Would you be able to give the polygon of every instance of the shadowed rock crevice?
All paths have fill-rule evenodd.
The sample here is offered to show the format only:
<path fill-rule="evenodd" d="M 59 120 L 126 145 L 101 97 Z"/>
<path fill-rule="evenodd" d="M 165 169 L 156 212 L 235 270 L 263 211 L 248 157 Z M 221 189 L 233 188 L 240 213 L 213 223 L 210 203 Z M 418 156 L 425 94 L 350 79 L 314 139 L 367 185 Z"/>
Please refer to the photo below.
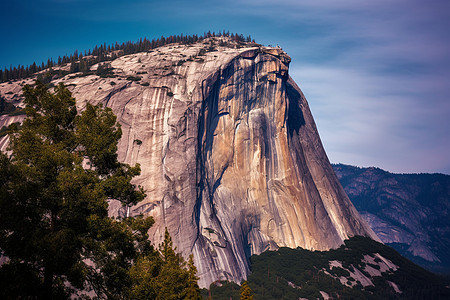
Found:
<path fill-rule="evenodd" d="M 287 121 L 288 131 L 291 139 L 294 133 L 294 132 L 298 135 L 300 127 L 305 125 L 305 121 L 299 103 L 299 99 L 301 99 L 301 95 L 298 90 L 296 90 L 288 81 L 286 84 L 286 89 L 288 97 L 288 108 Z"/>

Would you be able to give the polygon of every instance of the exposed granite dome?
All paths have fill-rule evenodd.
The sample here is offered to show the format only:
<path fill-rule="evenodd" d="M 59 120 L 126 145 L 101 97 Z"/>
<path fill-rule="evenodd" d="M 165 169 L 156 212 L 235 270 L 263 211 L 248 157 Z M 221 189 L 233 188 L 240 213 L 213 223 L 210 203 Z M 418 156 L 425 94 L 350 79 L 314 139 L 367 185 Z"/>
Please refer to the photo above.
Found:
<path fill-rule="evenodd" d="M 100 103 L 112 108 L 122 126 L 123 135 L 119 145 L 119 159 L 130 164 L 141 163 L 142 173 L 134 182 L 145 187 L 147 198 L 131 210 L 132 214 L 154 215 L 156 222 L 150 231 L 151 240 L 156 244 L 162 242 L 166 226 L 178 248 L 186 257 L 193 252 L 201 287 L 206 287 L 215 280 L 224 279 L 240 282 L 249 272 L 249 255 L 283 246 L 323 250 L 340 246 L 345 238 L 356 235 L 376 236 L 352 205 L 336 177 L 325 153 L 306 100 L 300 89 L 288 75 L 289 57 L 282 49 L 249 44 L 239 48 L 228 38 L 212 38 L 193 45 L 169 45 L 147 52 L 122 56 L 109 63 L 116 78 L 102 78 L 96 75 L 76 77 L 72 74 L 52 81 L 56 84 L 61 81 L 68 85 L 81 110 L 88 101 L 94 104 Z M 20 97 L 19 82 L 0 84 L 2 96 L 11 90 Z M 112 201 L 110 209 L 112 215 L 126 215 L 126 210 Z M 14 121 L 9 116 L 0 116 L 0 127 Z M 0 145 L 5 151 L 7 136 L 0 139 Z"/>

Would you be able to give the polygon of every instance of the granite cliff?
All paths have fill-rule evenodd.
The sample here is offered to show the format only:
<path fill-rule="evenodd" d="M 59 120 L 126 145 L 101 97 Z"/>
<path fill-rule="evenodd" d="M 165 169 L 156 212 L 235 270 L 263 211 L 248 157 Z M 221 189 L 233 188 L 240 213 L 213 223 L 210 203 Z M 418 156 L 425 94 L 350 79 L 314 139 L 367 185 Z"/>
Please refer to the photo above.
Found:
<path fill-rule="evenodd" d="M 305 97 L 288 73 L 290 58 L 282 49 L 248 43 L 240 45 L 227 38 L 211 38 L 192 45 L 171 44 L 154 50 L 120 57 L 110 62 L 106 67 L 110 76 L 73 74 L 52 79 L 51 83 L 63 82 L 70 88 L 81 110 L 87 102 L 111 107 L 122 126 L 123 135 L 119 145 L 119 159 L 130 164 L 141 163 L 142 174 L 134 181 L 145 188 L 148 197 L 136 207 L 125 209 L 112 200 L 110 206 L 111 215 L 142 214 L 154 216 L 156 222 L 150 233 L 151 239 L 156 245 L 162 240 L 166 226 L 179 250 L 186 256 L 193 252 L 202 288 L 216 280 L 225 279 L 239 282 L 249 274 L 249 256 L 283 246 L 322 250 L 339 247 L 349 236 L 364 235 L 377 239 L 376 235 L 359 215 L 342 188 L 326 156 Z M 21 86 L 31 80 L 0 84 L 0 92 L 10 101 L 20 106 Z M 0 127 L 18 121 L 6 116 L 0 116 Z M 1 150 L 5 150 L 8 137 L 0 138 Z"/>

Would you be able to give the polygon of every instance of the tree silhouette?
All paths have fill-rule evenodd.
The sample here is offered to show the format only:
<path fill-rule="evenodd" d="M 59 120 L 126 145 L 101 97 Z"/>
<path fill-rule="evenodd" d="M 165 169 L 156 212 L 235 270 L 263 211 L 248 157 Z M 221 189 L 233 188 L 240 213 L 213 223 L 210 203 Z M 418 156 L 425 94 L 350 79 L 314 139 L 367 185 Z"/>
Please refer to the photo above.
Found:
<path fill-rule="evenodd" d="M 0 81 L 6 81 L 27 78 L 40 71 L 56 66 L 62 66 L 71 62 L 71 67 L 70 72 L 85 72 L 86 68 L 100 62 L 111 60 L 119 56 L 124 55 L 147 51 L 155 48 L 174 43 L 191 44 L 205 39 L 211 37 L 231 37 L 236 43 L 254 42 L 250 35 L 245 38 L 243 34 L 225 32 L 225 31 L 217 33 L 209 31 L 200 36 L 196 35 L 172 35 L 168 37 L 161 36 L 161 37 L 150 41 L 146 38 L 141 38 L 135 42 L 130 41 L 119 44 L 118 42 L 107 46 L 105 44 L 98 46 L 96 45 L 92 50 L 84 51 L 85 55 L 90 56 L 87 58 L 83 58 L 82 51 L 75 50 L 74 53 L 68 56 L 59 57 L 56 63 L 52 58 L 48 58 L 47 63 L 42 62 L 38 67 L 35 62 L 28 67 L 21 66 L 15 67 L 10 66 L 9 69 L 0 70 Z M 84 64 L 81 60 L 85 60 L 86 66 Z"/>

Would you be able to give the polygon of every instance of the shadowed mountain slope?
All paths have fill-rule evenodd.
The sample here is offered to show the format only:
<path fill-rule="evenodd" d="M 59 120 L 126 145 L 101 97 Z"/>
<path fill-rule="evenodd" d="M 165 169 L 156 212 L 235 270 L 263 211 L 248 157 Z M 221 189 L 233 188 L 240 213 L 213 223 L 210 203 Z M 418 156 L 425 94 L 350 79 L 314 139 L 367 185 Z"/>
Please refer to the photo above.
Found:
<path fill-rule="evenodd" d="M 383 242 L 390 245 L 402 254 L 419 264 L 433 271 L 450 274 L 450 176 L 442 174 L 393 174 L 377 168 L 361 168 L 340 164 L 333 167 L 345 190 L 355 206 Z"/>

